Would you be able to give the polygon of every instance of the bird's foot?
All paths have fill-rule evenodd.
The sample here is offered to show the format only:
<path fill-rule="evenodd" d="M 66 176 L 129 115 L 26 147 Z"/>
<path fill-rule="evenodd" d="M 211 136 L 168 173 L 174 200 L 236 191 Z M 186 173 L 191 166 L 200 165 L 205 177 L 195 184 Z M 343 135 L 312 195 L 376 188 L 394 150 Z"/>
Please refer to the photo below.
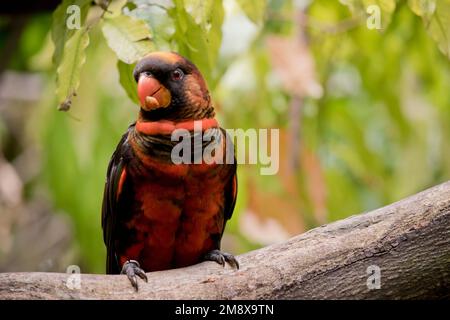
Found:
<path fill-rule="evenodd" d="M 124 264 L 121 271 L 121 274 L 126 274 L 132 285 L 135 289 L 137 291 L 138 291 L 138 287 L 137 276 L 139 277 L 146 282 L 148 282 L 148 280 L 144 270 L 140 268 L 140 267 L 139 263 L 135 260 L 129 260 L 124 263 Z"/>
<path fill-rule="evenodd" d="M 214 261 L 218 263 L 224 267 L 226 262 L 232 267 L 238 269 L 239 269 L 239 264 L 238 262 L 233 255 L 225 252 L 221 252 L 220 250 L 212 250 L 205 255 L 204 260 L 207 261 Z"/>

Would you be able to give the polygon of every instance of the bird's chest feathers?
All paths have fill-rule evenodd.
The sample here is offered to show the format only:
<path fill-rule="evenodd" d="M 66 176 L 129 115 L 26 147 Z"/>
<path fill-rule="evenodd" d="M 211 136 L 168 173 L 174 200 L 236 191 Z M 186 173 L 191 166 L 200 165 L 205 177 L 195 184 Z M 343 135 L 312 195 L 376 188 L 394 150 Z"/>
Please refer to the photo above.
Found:
<path fill-rule="evenodd" d="M 224 184 L 220 179 L 225 168 L 221 165 L 213 164 L 181 164 L 177 165 L 173 164 L 162 163 L 152 160 L 147 160 L 145 165 L 135 172 L 131 172 L 131 179 L 133 180 L 135 199 L 139 204 L 143 214 L 147 217 L 152 220 L 160 221 L 166 224 L 172 221 L 179 223 L 181 214 L 185 215 L 182 219 L 193 218 L 199 218 L 199 215 L 208 215 L 213 209 L 207 206 L 211 202 L 219 201 L 223 193 Z"/>
<path fill-rule="evenodd" d="M 223 214 L 224 192 L 224 177 L 227 173 L 227 166 L 223 164 L 173 164 L 168 161 L 159 159 L 153 154 L 143 153 L 141 149 L 135 148 L 137 163 L 130 163 L 127 169 L 133 185 L 135 207 L 127 224 L 136 236 L 137 242 L 141 244 L 138 249 L 140 257 L 150 270 L 160 270 L 176 266 L 184 266 L 198 262 L 202 255 L 214 248 L 214 238 L 219 236 L 222 232 L 224 224 Z"/>

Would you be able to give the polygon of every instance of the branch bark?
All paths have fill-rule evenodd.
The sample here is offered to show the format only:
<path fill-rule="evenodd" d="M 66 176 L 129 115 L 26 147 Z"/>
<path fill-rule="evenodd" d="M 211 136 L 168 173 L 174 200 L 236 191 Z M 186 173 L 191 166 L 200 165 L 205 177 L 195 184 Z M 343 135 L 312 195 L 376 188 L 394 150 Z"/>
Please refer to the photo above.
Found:
<path fill-rule="evenodd" d="M 0 299 L 196 299 L 383 299 L 450 298 L 450 181 L 385 207 L 319 227 L 282 243 L 273 245 L 238 256 L 242 268 L 237 271 L 221 267 L 212 261 L 185 268 L 148 273 L 149 284 L 140 281 L 139 293 L 135 293 L 125 275 L 97 275 L 81 274 L 81 289 L 70 289 L 66 286 L 69 274 L 47 273 L 0 273 Z M 379 266 L 381 273 L 381 289 L 368 289 L 368 266 Z"/>

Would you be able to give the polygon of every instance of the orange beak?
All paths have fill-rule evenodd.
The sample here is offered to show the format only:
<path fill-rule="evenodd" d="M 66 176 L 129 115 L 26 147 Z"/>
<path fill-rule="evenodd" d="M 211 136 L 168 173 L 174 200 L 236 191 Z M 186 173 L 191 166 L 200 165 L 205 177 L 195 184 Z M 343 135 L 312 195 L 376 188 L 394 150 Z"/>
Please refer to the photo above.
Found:
<path fill-rule="evenodd" d="M 141 106 L 144 110 L 148 111 L 159 108 L 164 108 L 170 105 L 171 100 L 171 96 L 170 91 L 161 84 L 155 77 L 142 75 L 139 79 L 137 87 L 138 94 Z"/>

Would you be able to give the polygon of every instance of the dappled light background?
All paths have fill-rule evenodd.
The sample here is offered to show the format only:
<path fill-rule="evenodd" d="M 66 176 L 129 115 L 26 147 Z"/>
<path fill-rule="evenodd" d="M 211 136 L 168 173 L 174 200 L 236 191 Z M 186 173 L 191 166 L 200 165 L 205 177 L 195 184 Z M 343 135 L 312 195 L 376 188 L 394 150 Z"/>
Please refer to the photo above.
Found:
<path fill-rule="evenodd" d="M 260 165 L 241 165 L 238 170 L 239 190 L 235 212 L 228 224 L 222 244 L 224 250 L 237 254 L 287 239 L 319 225 L 383 206 L 450 179 L 450 3 L 444 0 L 434 9 L 442 24 L 441 31 L 436 31 L 433 22 L 427 24 L 412 1 L 384 1 L 395 6 L 382 7 L 382 30 L 369 29 L 366 24 L 365 7 L 358 6 L 359 1 L 284 1 L 272 0 L 256 2 L 231 0 L 215 1 L 216 11 L 207 21 L 219 20 L 218 32 L 204 35 L 204 28 L 195 26 L 207 12 L 201 1 L 136 1 L 137 7 L 126 7 L 127 14 L 144 19 L 151 29 L 154 50 L 173 50 L 185 55 L 197 64 L 207 79 L 221 125 L 225 128 L 280 128 L 280 168 L 276 175 L 260 175 Z M 138 108 L 120 85 L 116 56 L 102 36 L 101 23 L 93 27 L 77 94 L 68 112 L 58 111 L 55 93 L 55 68 L 52 64 L 53 45 L 50 34 L 52 19 L 51 10 L 22 16 L 0 15 L 0 271 L 65 271 L 68 265 L 78 264 L 83 272 L 104 273 L 105 253 L 100 222 L 102 196 L 108 162 L 121 136 L 136 117 Z M 177 15 L 191 15 L 190 25 L 183 33 L 167 10 L 175 6 Z M 87 22 L 101 15 L 101 7 L 90 10 Z M 439 32 L 448 36 L 446 41 Z"/>

